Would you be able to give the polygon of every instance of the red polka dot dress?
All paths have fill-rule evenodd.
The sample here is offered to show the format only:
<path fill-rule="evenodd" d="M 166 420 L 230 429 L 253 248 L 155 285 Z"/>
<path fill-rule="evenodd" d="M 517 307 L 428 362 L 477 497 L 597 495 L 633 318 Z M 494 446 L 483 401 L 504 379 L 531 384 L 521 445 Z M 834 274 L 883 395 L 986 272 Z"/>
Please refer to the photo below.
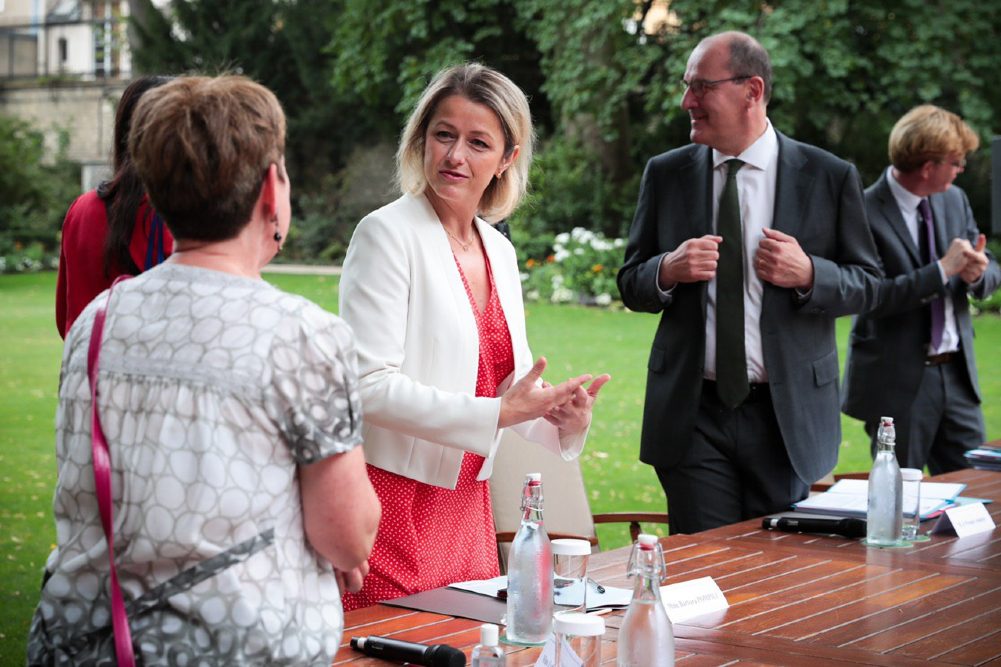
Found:
<path fill-rule="evenodd" d="M 499 573 L 496 540 L 488 482 L 475 479 L 485 459 L 481 456 L 465 452 L 455 490 L 423 483 L 368 465 L 368 474 L 382 505 L 382 517 L 369 563 L 370 571 L 360 592 L 342 596 L 345 611 L 462 581 L 496 577 Z M 456 261 L 477 324 L 479 335 L 479 360 L 475 396 L 496 397 L 496 388 L 514 369 L 513 348 L 505 316 L 498 298 L 489 261 L 484 253 L 491 292 L 483 312 L 479 312 L 465 276 Z"/>

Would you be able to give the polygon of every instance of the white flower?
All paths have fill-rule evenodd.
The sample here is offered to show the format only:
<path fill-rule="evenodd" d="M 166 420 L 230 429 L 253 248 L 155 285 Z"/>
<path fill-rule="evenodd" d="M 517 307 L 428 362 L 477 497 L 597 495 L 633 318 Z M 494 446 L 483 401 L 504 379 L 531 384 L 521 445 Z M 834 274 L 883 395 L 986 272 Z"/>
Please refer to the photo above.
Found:
<path fill-rule="evenodd" d="M 602 306 L 607 306 L 611 304 L 612 298 L 610 294 L 606 293 L 602 293 L 595 297 L 595 304 Z"/>
<path fill-rule="evenodd" d="M 551 298 L 551 302 L 556 303 L 564 303 L 572 301 L 574 297 L 573 292 L 567 288 L 564 287 L 560 287 L 554 290 Z"/>
<path fill-rule="evenodd" d="M 618 238 L 614 239 L 613 244 L 615 248 L 620 248 L 624 246 L 625 244 L 625 240 L 621 238 Z"/>
<path fill-rule="evenodd" d="M 552 277 L 551 283 L 554 289 L 561 287 L 563 285 L 564 281 L 562 274 L 554 274 Z"/>
<path fill-rule="evenodd" d="M 557 248 L 554 254 L 554 258 L 555 262 L 559 263 L 566 259 L 570 256 L 569 252 L 562 248 Z"/>
<path fill-rule="evenodd" d="M 558 234 L 555 238 L 555 242 L 554 246 L 555 248 L 555 244 L 564 245 L 569 241 L 570 237 L 566 232 Z"/>
<path fill-rule="evenodd" d="M 525 282 L 529 280 L 530 276 L 528 272 L 523 272 L 519 274 L 521 282 Z"/>
<path fill-rule="evenodd" d="M 584 249 L 580 247 L 578 247 L 574 249 L 573 254 L 577 256 L 583 255 L 584 253 Z"/>
<path fill-rule="evenodd" d="M 525 298 L 530 301 L 536 301 L 540 299 L 540 294 L 538 290 L 533 289 L 525 293 Z"/>

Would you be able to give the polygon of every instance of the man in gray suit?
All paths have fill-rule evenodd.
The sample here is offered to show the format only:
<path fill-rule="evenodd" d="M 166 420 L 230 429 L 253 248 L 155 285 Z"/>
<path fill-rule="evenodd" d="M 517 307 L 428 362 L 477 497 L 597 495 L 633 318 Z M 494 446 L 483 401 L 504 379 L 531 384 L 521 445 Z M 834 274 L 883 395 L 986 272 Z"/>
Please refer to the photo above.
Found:
<path fill-rule="evenodd" d="M 985 236 L 979 232 L 964 191 L 951 184 L 965 166 L 965 156 L 980 144 L 976 135 L 957 115 L 932 105 L 922 105 L 905 114 L 895 125 L 888 140 L 891 165 L 865 193 L 867 213 L 885 275 L 879 285 L 876 308 L 857 317 L 851 334 L 845 381 L 844 412 L 863 421 L 873 443 L 880 415 L 894 416 L 896 424 L 896 456 L 902 467 L 928 468 L 933 475 L 967 467 L 962 453 L 985 442 L 985 433 L 973 346 L 973 331 L 967 295 L 985 298 L 995 291 L 1001 281 L 1001 271 L 995 258 L 985 248 Z"/>
<path fill-rule="evenodd" d="M 772 77 L 768 53 L 747 34 L 731 32 L 708 37 L 696 46 L 688 61 L 682 107 L 690 113 L 692 144 L 652 158 L 646 167 L 618 285 L 625 304 L 632 310 L 661 314 L 649 359 L 640 459 L 654 466 L 667 496 L 672 532 L 691 533 L 780 510 L 805 497 L 811 483 L 835 467 L 840 431 L 835 317 L 867 309 L 874 297 L 879 264 L 865 218 L 860 180 L 852 165 L 820 149 L 793 140 L 775 131 L 767 117 Z"/>

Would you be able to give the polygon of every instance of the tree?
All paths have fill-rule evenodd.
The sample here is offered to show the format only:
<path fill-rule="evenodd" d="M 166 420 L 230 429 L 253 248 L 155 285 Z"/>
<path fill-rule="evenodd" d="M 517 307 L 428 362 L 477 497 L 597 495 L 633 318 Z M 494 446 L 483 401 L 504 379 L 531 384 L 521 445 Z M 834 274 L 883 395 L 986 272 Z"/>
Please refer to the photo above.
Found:
<path fill-rule="evenodd" d="M 501 70 L 521 86 L 532 99 L 536 122 L 547 128 L 552 127 L 548 101 L 541 91 L 543 80 L 539 64 L 540 53 L 517 19 L 515 3 L 509 0 L 415 0 L 411 2 L 370 4 L 361 0 L 346 0 L 327 50 L 334 55 L 331 80 L 338 91 L 355 95 L 385 118 L 391 111 L 394 115 L 390 131 L 395 135 L 421 92 L 434 74 L 444 67 L 466 61 L 478 61 Z"/>
<path fill-rule="evenodd" d="M 180 0 L 161 10 L 152 5 L 150 0 L 133 0 L 145 6 L 134 26 L 139 36 L 139 46 L 135 54 L 135 62 L 140 71 L 167 74 L 233 72 L 247 75 L 273 90 L 284 107 L 288 122 L 287 161 L 299 188 L 309 191 L 321 187 L 325 176 L 341 167 L 356 137 L 362 136 L 371 128 L 371 116 L 360 110 L 355 96 L 338 96 L 329 84 L 330 58 L 324 50 L 340 10 L 339 3 L 319 0 L 278 1 L 264 0 Z"/>
<path fill-rule="evenodd" d="M 532 178 L 534 197 L 516 213 L 514 223 L 534 236 L 581 226 L 619 236 L 628 228 L 640 173 L 648 157 L 688 142 L 689 122 L 680 105 L 683 73 L 692 48 L 705 36 L 731 28 L 755 34 L 772 55 L 776 83 L 769 114 L 777 129 L 856 162 L 867 183 L 886 165 L 886 138 L 895 119 L 917 103 L 932 102 L 959 112 L 986 139 L 1001 110 L 1001 89 L 993 85 L 995 65 L 1001 61 L 1001 5 L 971 0 L 704 0 L 422 0 L 375 4 L 360 0 L 176 0 L 169 15 L 147 7 L 139 63 L 150 70 L 178 72 L 190 69 L 237 68 L 275 89 L 289 116 L 289 152 L 299 188 L 316 194 L 331 186 L 322 177 L 339 173 L 358 147 L 396 142 L 403 120 L 427 82 L 443 66 L 469 60 L 484 62 L 507 74 L 528 94 L 541 144 Z M 983 151 L 959 181 L 969 192 L 979 219 L 986 221 L 989 161 Z M 353 179 L 337 177 L 342 188 Z"/>
<path fill-rule="evenodd" d="M 47 163 L 42 159 L 45 153 L 43 133 L 33 128 L 25 121 L 0 113 L 0 255 L 3 259 L 1 271 L 19 269 L 15 265 L 26 257 L 30 259 L 33 267 L 41 260 L 59 256 L 59 232 L 64 215 L 70 203 L 79 191 L 79 168 L 64 157 L 68 138 L 64 131 L 61 135 L 60 146 L 55 162 Z"/>
<path fill-rule="evenodd" d="M 943 2 L 919 0 L 785 0 L 768 4 L 749 0 L 672 0 L 670 5 L 678 24 L 665 26 L 653 37 L 665 57 L 655 59 L 647 100 L 647 111 L 654 117 L 656 99 L 680 100 L 681 89 L 678 83 L 689 51 L 701 38 L 726 29 L 744 30 L 756 36 L 770 52 L 775 72 L 775 88 L 768 114 L 778 128 L 794 137 L 821 146 L 858 164 L 865 183 L 873 182 L 887 162 L 886 147 L 890 127 L 905 111 L 921 103 L 934 103 L 959 113 L 986 139 L 995 128 L 1001 105 L 1001 92 L 995 84 L 997 63 L 1001 62 L 1001 5 L 971 0 Z M 979 220 L 987 222 L 988 166 L 987 151 L 983 151 L 959 183 L 970 191 Z M 675 103 L 665 110 L 666 121 L 683 115 Z"/>

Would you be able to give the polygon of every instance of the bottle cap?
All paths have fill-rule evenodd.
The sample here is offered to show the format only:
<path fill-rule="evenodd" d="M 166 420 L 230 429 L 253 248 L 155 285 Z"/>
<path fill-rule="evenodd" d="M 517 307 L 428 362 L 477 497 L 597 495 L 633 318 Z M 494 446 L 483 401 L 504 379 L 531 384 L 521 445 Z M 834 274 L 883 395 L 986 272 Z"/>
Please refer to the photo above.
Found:
<path fill-rule="evenodd" d="M 882 416 L 880 419 L 881 423 L 886 424 L 893 424 L 893 418 L 888 416 Z"/>
<path fill-rule="evenodd" d="M 921 481 L 923 478 L 923 474 L 922 470 L 918 469 L 910 468 L 902 468 L 901 471 L 902 481 Z"/>
<path fill-rule="evenodd" d="M 645 547 L 651 547 L 656 544 L 658 540 L 657 536 L 649 534 L 640 534 L 637 539 L 637 543 Z"/>
<path fill-rule="evenodd" d="M 531 484 L 536 484 L 541 483 L 541 473 L 527 473 L 525 481 Z"/>
<path fill-rule="evenodd" d="M 603 617 L 579 612 L 559 612 L 554 615 L 553 627 L 555 632 L 562 634 L 576 636 L 599 636 L 605 633 L 605 623 Z"/>
<path fill-rule="evenodd" d="M 552 552 L 554 555 L 581 556 L 590 555 L 592 550 L 590 542 L 583 539 L 574 539 L 564 538 L 562 539 L 555 539 L 551 541 Z"/>
<path fill-rule="evenodd" d="M 499 632 L 498 625 L 487 623 L 480 626 L 480 644 L 489 647 L 494 647 L 498 645 Z"/>

